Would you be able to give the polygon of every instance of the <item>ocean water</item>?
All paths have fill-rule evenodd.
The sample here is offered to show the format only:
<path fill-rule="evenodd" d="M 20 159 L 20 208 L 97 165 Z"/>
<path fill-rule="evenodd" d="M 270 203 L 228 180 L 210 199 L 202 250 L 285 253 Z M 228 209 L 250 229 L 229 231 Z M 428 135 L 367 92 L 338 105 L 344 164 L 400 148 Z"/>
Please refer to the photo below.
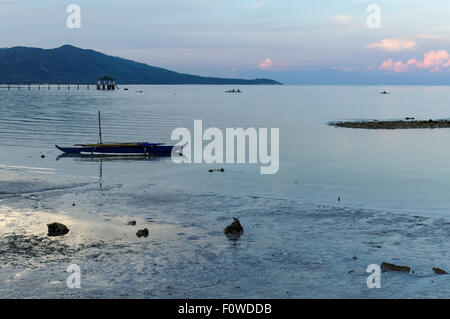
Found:
<path fill-rule="evenodd" d="M 204 174 L 206 168 L 201 165 L 175 166 L 169 161 L 115 161 L 103 163 L 103 180 L 108 181 L 136 178 L 149 179 L 156 175 L 174 177 L 179 185 L 186 181 L 186 186 L 194 190 L 211 190 L 242 195 L 261 195 L 289 199 L 302 199 L 321 204 L 333 204 L 340 195 L 343 204 L 354 207 L 387 209 L 445 216 L 450 208 L 450 201 L 447 194 L 450 184 L 450 130 L 357 130 L 328 127 L 327 122 L 335 120 L 360 119 L 401 119 L 409 115 L 419 119 L 449 118 L 448 104 L 450 89 L 446 87 L 394 87 L 390 96 L 377 94 L 384 87 L 368 86 L 351 87 L 331 86 L 246 86 L 243 94 L 224 94 L 225 86 L 130 86 L 130 91 L 100 92 L 94 90 L 68 91 L 2 91 L 0 109 L 0 143 L 2 150 L 0 165 L 34 167 L 56 170 L 60 175 L 74 175 L 97 176 L 100 163 L 67 158 L 58 159 L 59 151 L 55 150 L 54 144 L 66 145 L 98 141 L 97 110 L 102 110 L 103 141 L 158 141 L 170 143 L 171 130 L 183 126 L 193 131 L 193 120 L 201 119 L 204 127 L 232 128 L 237 127 L 280 128 L 280 168 L 278 174 L 262 176 L 257 173 L 261 165 L 237 164 L 229 166 L 229 173 L 221 175 L 219 184 L 210 174 Z M 39 158 L 40 153 L 48 155 L 44 160 Z"/>
<path fill-rule="evenodd" d="M 450 87 L 396 86 L 392 88 L 368 86 L 244 86 L 241 94 L 224 94 L 225 86 L 128 86 L 128 91 L 105 92 L 93 90 L 42 90 L 0 91 L 0 224 L 4 249 L 0 259 L 0 296 L 5 297 L 275 297 L 441 297 L 449 293 L 445 279 L 435 277 L 430 268 L 436 266 L 450 270 L 450 261 L 446 261 L 447 239 L 450 232 L 450 167 L 450 129 L 382 130 L 360 130 L 329 127 L 328 121 L 355 119 L 449 118 Z M 98 141 L 97 110 L 101 110 L 103 141 L 144 141 L 174 143 L 170 139 L 172 130 L 181 126 L 193 130 L 193 120 L 203 120 L 203 128 L 280 128 L 280 166 L 277 175 L 260 175 L 260 164 L 174 164 L 170 158 L 142 159 L 108 159 L 63 157 L 54 146 Z M 415 269 L 415 275 L 386 274 L 382 289 L 367 289 L 365 267 L 383 261 L 407 264 Z M 65 268 L 73 261 L 87 271 L 83 289 L 67 289 Z M 65 238 L 45 242 L 46 223 L 56 219 L 66 221 L 72 230 Z M 231 242 L 221 233 L 233 217 L 239 217 L 246 231 L 238 242 Z M 128 220 L 136 220 L 150 229 L 150 238 L 136 239 L 135 228 L 125 225 Z M 208 169 L 225 167 L 225 173 L 209 173 Z M 392 91 L 390 95 L 379 95 L 384 88 Z M 61 251 L 61 256 L 48 251 Z"/>

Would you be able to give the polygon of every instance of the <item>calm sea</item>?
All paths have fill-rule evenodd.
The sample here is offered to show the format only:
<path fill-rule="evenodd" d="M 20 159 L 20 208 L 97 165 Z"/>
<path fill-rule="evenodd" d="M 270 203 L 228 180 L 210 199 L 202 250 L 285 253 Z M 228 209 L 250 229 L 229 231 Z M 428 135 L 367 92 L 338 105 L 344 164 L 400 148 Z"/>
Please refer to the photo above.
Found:
<path fill-rule="evenodd" d="M 60 152 L 54 148 L 54 144 L 71 145 L 76 143 L 97 141 L 97 110 L 102 111 L 103 141 L 150 141 L 170 143 L 171 131 L 178 127 L 185 127 L 193 131 L 193 120 L 203 120 L 203 127 L 231 128 L 235 127 L 280 128 L 280 169 L 276 175 L 259 175 L 259 164 L 175 165 L 168 159 L 153 161 L 106 161 L 102 163 L 102 178 L 105 183 L 123 181 L 168 179 L 177 182 L 178 186 L 201 192 L 206 190 L 220 193 L 304 200 L 319 204 L 337 203 L 337 197 L 341 198 L 340 205 L 447 216 L 450 206 L 448 191 L 450 187 L 450 129 L 384 130 L 359 130 L 328 127 L 328 121 L 354 119 L 400 119 L 407 116 L 422 119 L 448 118 L 450 114 L 450 87 L 397 86 L 389 88 L 391 95 L 377 94 L 386 87 L 367 86 L 242 86 L 243 94 L 225 94 L 226 86 L 130 86 L 128 91 L 103 92 L 94 90 L 42 90 L 0 91 L 0 163 L 3 168 L 13 166 L 56 169 L 56 175 L 99 176 L 99 162 L 69 158 L 58 158 Z M 227 173 L 213 178 L 206 173 L 208 168 L 225 167 Z M 40 159 L 40 154 L 46 154 L 46 159 Z"/>

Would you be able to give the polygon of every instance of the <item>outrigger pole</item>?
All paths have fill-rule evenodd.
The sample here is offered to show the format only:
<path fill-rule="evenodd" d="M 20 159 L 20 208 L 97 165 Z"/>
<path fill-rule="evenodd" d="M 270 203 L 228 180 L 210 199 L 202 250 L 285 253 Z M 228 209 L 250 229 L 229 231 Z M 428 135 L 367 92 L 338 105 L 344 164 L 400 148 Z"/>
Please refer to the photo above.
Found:
<path fill-rule="evenodd" d="M 102 140 L 101 127 L 101 118 L 100 109 L 98 112 L 99 131 L 99 140 L 100 144 L 102 144 Z"/>

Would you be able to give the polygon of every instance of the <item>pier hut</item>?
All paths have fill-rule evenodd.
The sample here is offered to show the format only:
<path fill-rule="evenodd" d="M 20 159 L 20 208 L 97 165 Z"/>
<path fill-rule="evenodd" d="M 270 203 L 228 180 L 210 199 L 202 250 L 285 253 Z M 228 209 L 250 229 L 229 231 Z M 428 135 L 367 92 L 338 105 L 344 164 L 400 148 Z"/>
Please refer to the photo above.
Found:
<path fill-rule="evenodd" d="M 116 86 L 116 80 L 109 76 L 103 76 L 97 80 L 97 90 L 115 90 Z"/>

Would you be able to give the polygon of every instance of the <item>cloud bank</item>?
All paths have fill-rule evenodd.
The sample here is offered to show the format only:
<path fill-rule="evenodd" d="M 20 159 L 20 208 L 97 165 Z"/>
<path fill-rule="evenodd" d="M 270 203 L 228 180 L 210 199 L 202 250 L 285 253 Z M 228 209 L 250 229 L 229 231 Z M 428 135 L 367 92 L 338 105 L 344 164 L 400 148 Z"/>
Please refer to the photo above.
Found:
<path fill-rule="evenodd" d="M 414 69 L 427 69 L 433 72 L 438 72 L 450 66 L 450 54 L 445 50 L 438 50 L 434 51 L 430 51 L 424 54 L 423 62 L 413 58 L 405 62 L 399 61 L 394 61 L 391 59 L 384 61 L 377 69 L 391 71 L 395 73 L 399 73 L 408 72 Z"/>

